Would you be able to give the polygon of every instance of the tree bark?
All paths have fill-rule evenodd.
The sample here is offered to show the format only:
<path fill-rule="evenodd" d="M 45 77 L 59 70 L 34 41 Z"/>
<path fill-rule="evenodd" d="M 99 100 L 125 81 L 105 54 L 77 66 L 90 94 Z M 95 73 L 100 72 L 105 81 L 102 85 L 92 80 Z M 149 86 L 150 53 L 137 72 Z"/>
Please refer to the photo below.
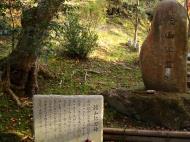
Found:
<path fill-rule="evenodd" d="M 23 17 L 21 22 L 22 24 L 22 31 L 19 39 L 15 49 L 12 52 L 7 58 L 7 66 L 4 66 L 4 69 L 2 77 L 2 81 L 9 81 L 9 86 L 3 86 L 5 87 L 9 87 L 15 93 L 21 95 L 25 95 L 29 97 L 32 97 L 36 92 L 37 94 L 38 87 L 37 78 L 38 70 L 37 72 L 38 67 L 38 63 L 37 63 L 39 52 L 41 48 L 41 41 L 43 40 L 48 24 L 52 19 L 54 15 L 57 11 L 59 7 L 65 0 L 44 0 L 40 2 L 39 2 L 37 7 L 31 8 L 24 11 L 23 12 Z"/>
<path fill-rule="evenodd" d="M 185 6 L 187 11 L 188 25 L 188 37 L 190 37 L 190 22 L 189 9 L 189 0 L 185 0 Z"/>
<path fill-rule="evenodd" d="M 139 20 L 138 8 L 139 4 L 139 0 L 137 0 L 136 7 L 136 14 L 134 27 L 135 27 L 134 37 L 134 41 L 133 41 L 135 49 L 137 45 L 138 32 Z"/>

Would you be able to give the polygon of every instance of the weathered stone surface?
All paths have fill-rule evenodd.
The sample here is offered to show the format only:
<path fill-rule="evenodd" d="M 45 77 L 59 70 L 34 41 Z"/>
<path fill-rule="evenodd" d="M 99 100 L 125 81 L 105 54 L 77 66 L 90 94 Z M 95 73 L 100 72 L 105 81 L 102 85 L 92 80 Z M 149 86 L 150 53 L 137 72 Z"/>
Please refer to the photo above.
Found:
<path fill-rule="evenodd" d="M 186 92 L 187 86 L 186 66 L 187 50 L 187 18 L 186 13 L 184 7 L 174 0 L 165 0 L 158 5 L 156 9 L 152 24 L 150 33 L 141 47 L 140 60 L 141 67 L 143 80 L 146 87 L 146 89 L 155 90 L 181 92 Z"/>
<path fill-rule="evenodd" d="M 103 142 L 103 97 L 98 95 L 92 96 L 80 96 L 78 95 L 74 96 L 52 95 L 35 95 L 33 100 L 34 108 L 34 124 L 35 142 L 83 142 L 88 139 L 88 140 L 96 142 Z"/>
<path fill-rule="evenodd" d="M 151 126 L 159 126 L 168 128 L 181 130 L 190 128 L 190 98 L 189 94 L 181 93 L 157 92 L 154 94 L 149 94 L 148 95 L 146 91 L 137 91 L 133 92 L 123 89 L 118 89 L 116 90 L 107 91 L 103 93 L 102 94 L 106 102 L 113 108 L 119 112 L 129 117 L 128 118 L 128 119 L 137 120 L 145 123 Z"/>

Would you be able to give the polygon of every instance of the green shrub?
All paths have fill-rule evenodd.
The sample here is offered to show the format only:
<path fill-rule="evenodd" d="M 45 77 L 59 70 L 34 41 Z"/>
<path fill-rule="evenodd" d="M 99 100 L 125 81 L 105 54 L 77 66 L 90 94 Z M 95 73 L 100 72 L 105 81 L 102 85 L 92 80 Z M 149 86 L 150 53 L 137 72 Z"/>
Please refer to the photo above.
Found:
<path fill-rule="evenodd" d="M 74 13 L 71 13 L 67 15 L 66 20 L 63 27 L 64 39 L 64 45 L 66 52 L 67 55 L 72 58 L 85 59 L 88 57 L 89 53 L 91 53 L 93 50 L 97 45 L 98 36 L 97 35 L 93 30 L 92 32 L 90 25 L 85 25 L 81 24 L 79 19 L 78 15 Z"/>

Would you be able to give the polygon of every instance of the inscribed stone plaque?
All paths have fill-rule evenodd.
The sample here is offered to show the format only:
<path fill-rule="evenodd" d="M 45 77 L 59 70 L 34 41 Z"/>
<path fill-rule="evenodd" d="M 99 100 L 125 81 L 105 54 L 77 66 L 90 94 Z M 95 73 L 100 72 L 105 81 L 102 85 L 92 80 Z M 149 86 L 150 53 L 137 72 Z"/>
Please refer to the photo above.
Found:
<path fill-rule="evenodd" d="M 95 95 L 96 96 L 73 96 L 51 95 L 35 95 L 33 99 L 34 126 L 35 142 L 85 142 L 87 139 L 93 142 L 103 142 L 103 97 Z"/>
<path fill-rule="evenodd" d="M 187 68 L 186 64 L 187 52 L 187 16 L 185 8 L 176 1 L 174 0 L 165 0 L 160 2 L 157 7 L 155 11 L 154 17 L 152 23 L 151 30 L 141 48 L 140 58 L 140 62 L 143 80 L 147 90 L 152 90 L 178 92 L 187 92 Z"/>

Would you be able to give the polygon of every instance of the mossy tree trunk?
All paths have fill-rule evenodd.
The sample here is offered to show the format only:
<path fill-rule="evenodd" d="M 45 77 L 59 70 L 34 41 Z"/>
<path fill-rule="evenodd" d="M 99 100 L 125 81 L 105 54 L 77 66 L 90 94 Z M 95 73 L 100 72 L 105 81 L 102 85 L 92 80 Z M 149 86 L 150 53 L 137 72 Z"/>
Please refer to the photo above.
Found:
<path fill-rule="evenodd" d="M 44 33 L 45 33 L 49 23 L 57 11 L 59 7 L 65 0 L 44 0 L 40 2 L 39 2 L 37 7 L 28 9 L 24 11 L 23 10 L 22 25 L 22 31 L 16 47 L 8 57 L 6 62 L 7 64 L 4 68 L 4 70 L 2 78 L 4 86 L 3 85 L 5 92 L 12 89 L 12 92 L 17 93 L 31 97 L 36 93 L 38 88 L 37 79 L 37 68 L 38 64 L 37 62 L 38 56 L 41 46 L 41 41 L 42 41 L 44 37 Z"/>

